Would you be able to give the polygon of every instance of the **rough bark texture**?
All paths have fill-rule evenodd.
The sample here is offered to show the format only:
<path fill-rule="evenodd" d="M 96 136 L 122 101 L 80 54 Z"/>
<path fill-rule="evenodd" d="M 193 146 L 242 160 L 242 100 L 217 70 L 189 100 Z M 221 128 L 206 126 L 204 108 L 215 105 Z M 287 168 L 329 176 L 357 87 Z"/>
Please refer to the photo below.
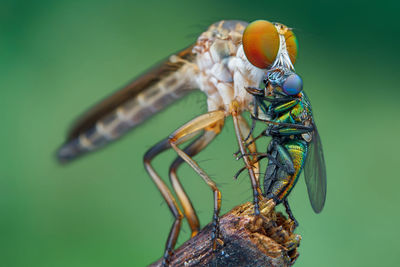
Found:
<path fill-rule="evenodd" d="M 301 236 L 293 233 L 295 227 L 292 221 L 286 218 L 280 213 L 275 212 L 273 203 L 264 200 L 260 204 L 261 215 L 257 217 L 253 215 L 254 211 L 253 205 L 249 202 L 236 207 L 220 218 L 220 232 L 219 245 L 217 251 L 212 252 L 211 234 L 212 226 L 209 224 L 200 231 L 198 235 L 184 243 L 181 247 L 177 249 L 171 259 L 171 266 L 283 266 L 288 266 L 292 265 L 298 256 L 297 248 L 301 240 Z M 161 266 L 161 259 L 149 266 Z"/>

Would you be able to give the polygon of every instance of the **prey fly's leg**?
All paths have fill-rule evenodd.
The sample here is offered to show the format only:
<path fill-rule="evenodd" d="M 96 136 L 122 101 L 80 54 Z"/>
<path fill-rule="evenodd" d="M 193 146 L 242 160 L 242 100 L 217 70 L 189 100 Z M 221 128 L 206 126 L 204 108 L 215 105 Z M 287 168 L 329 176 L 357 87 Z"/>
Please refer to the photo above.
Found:
<path fill-rule="evenodd" d="M 268 158 L 269 159 L 267 167 L 264 178 L 264 192 L 268 192 L 271 185 L 276 179 L 277 169 L 283 170 L 289 174 L 294 174 L 294 167 L 289 154 L 285 149 L 285 148 L 278 144 L 277 140 L 273 139 L 268 146 L 267 153 L 249 153 L 257 155 L 257 161 L 258 161 L 264 158 Z M 243 167 L 236 173 L 235 177 L 241 173 L 247 167 Z M 244 157 L 242 155 L 237 158 Z"/>
<path fill-rule="evenodd" d="M 282 126 L 276 125 L 271 125 L 266 131 L 266 135 L 277 136 L 286 136 L 303 134 L 307 133 L 311 133 L 314 129 L 312 126 L 308 126 L 292 124 L 287 124 L 291 126 L 289 127 Z M 284 123 L 280 123 L 278 124 L 283 124 L 284 126 Z"/>
<path fill-rule="evenodd" d="M 264 177 L 264 195 L 266 196 L 270 190 L 271 186 L 276 179 L 277 169 L 278 169 L 277 162 L 277 153 L 278 153 L 273 144 L 274 140 L 272 140 L 267 149 L 267 154 L 270 155 L 270 158 L 274 158 L 276 160 L 269 160 L 268 163 Z"/>
<path fill-rule="evenodd" d="M 249 134 L 249 138 L 247 138 L 248 140 L 251 136 L 252 140 L 248 142 L 247 143 L 244 139 L 245 145 L 245 147 L 247 147 L 251 145 L 256 141 L 262 137 L 266 136 L 265 131 L 263 131 L 263 132 L 258 135 L 259 136 L 253 137 Z M 243 156 L 239 155 L 241 154 L 240 149 L 238 150 L 234 153 L 234 157 L 235 156 L 237 160 Z"/>
<path fill-rule="evenodd" d="M 177 195 L 179 200 L 182 205 L 185 216 L 187 218 L 189 225 L 191 229 L 191 237 L 193 237 L 198 233 L 199 229 L 199 221 L 196 213 L 191 202 L 181 184 L 178 178 L 177 174 L 177 170 L 184 161 L 181 157 L 177 157 L 171 165 L 169 171 L 169 175 L 171 183 Z M 202 150 L 214 139 L 217 134 L 214 130 L 211 130 L 206 131 L 183 150 L 185 153 L 192 157 L 199 153 Z"/>
<path fill-rule="evenodd" d="M 259 162 L 261 160 L 265 158 L 269 158 L 269 155 L 268 155 L 264 153 L 260 153 L 262 154 L 255 153 L 258 155 L 256 160 L 255 161 L 255 162 Z M 245 165 L 244 167 L 243 167 L 237 171 L 235 175 L 234 174 L 234 179 L 237 180 L 239 175 L 246 169 L 247 169 Z M 239 158 L 238 156 L 237 161 Z M 240 158 L 242 157 L 241 155 Z"/>
<path fill-rule="evenodd" d="M 160 177 L 155 171 L 151 164 L 152 159 L 163 151 L 172 147 L 176 150 L 177 146 L 176 145 L 184 142 L 190 139 L 201 131 L 212 129 L 217 132 L 222 127 L 225 115 L 223 111 L 215 111 L 199 116 L 179 129 L 166 139 L 162 141 L 147 151 L 144 157 L 144 163 L 146 170 L 160 191 L 175 218 L 174 224 L 173 224 L 167 240 L 163 261 L 163 266 L 167 266 L 168 264 L 178 237 L 181 225 L 181 222 L 183 215 L 178 206 L 175 199 L 170 191 Z M 215 190 L 218 191 L 218 204 L 220 203 L 220 194 L 218 189 Z M 218 212 L 219 210 L 220 205 L 218 205 Z M 188 155 L 182 151 L 186 156 Z M 214 185 L 216 184 L 211 181 Z"/>
<path fill-rule="evenodd" d="M 285 199 L 292 189 L 296 183 L 299 177 L 301 171 L 305 163 L 306 158 L 308 150 L 308 146 L 306 142 L 302 140 L 290 140 L 279 146 L 273 151 L 275 151 L 277 160 L 285 167 L 283 168 L 279 168 L 275 166 L 273 178 L 269 187 L 267 191 L 265 192 L 267 197 L 273 199 L 276 204 L 280 203 Z M 268 174 L 268 167 L 267 172 Z M 289 169 L 294 168 L 291 170 Z"/>
<path fill-rule="evenodd" d="M 297 227 L 299 225 L 297 220 L 295 218 L 292 212 L 289 204 L 287 199 L 285 198 L 283 202 L 284 206 L 285 206 L 286 212 L 291 220 L 293 221 L 295 226 Z"/>
<path fill-rule="evenodd" d="M 286 174 L 287 176 L 291 178 L 294 173 L 294 167 L 293 162 L 289 154 L 284 147 L 278 144 L 278 141 L 273 139 L 269 145 L 268 149 L 269 161 L 264 180 L 264 192 L 266 192 L 267 197 L 274 199 L 275 202 L 279 203 L 279 199 L 274 196 L 271 192 L 274 191 L 274 187 L 282 184 L 287 184 L 290 179 L 286 179 L 282 179 L 282 174 Z M 290 208 L 287 198 L 286 197 L 282 200 L 289 218 L 294 222 L 295 227 L 297 227 L 298 223 L 293 214 Z M 283 170 L 283 172 L 278 170 Z M 283 162 L 284 166 L 281 162 Z"/>
<path fill-rule="evenodd" d="M 252 118 L 252 122 L 251 127 L 246 138 L 242 141 L 247 142 L 251 135 L 252 135 L 255 128 L 256 123 L 256 119 Z M 257 97 L 253 97 L 253 113 L 255 117 L 258 117 L 258 102 L 256 98 Z"/>
<path fill-rule="evenodd" d="M 217 238 L 219 234 L 219 216 L 221 204 L 221 194 L 215 183 L 200 167 L 185 151 L 181 150 L 177 145 L 185 141 L 192 136 L 196 134 L 201 130 L 210 131 L 214 131 L 216 134 L 219 133 L 223 125 L 225 116 L 225 111 L 215 111 L 200 116 L 191 121 L 183 126 L 172 134 L 170 135 L 169 140 L 170 146 L 177 152 L 179 156 L 191 166 L 200 176 L 207 184 L 212 190 L 214 195 L 214 208 L 212 225 L 213 225 L 212 235 L 211 237 L 213 245 L 213 250 L 217 250 Z"/>
<path fill-rule="evenodd" d="M 287 177 L 284 175 L 290 176 L 294 174 L 294 166 L 290 155 L 286 148 L 279 144 L 279 139 L 273 138 L 268 146 L 267 153 L 269 155 L 269 160 L 265 176 L 264 183 L 264 191 L 267 197 L 273 199 L 277 204 L 282 202 L 273 192 L 277 188 L 283 188 L 289 183 L 289 179 L 282 179 L 282 176 Z"/>

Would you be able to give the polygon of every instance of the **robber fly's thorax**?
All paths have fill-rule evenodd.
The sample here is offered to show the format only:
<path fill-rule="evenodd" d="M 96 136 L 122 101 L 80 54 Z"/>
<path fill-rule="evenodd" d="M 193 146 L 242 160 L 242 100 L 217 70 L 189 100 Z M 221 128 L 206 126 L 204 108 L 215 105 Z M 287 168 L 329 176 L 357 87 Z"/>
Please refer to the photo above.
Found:
<path fill-rule="evenodd" d="M 242 32 L 245 26 L 237 22 L 230 25 L 226 25 L 228 22 L 220 22 L 212 25 L 205 33 L 201 34 L 192 50 L 196 57 L 196 61 L 198 74 L 196 78 L 199 89 L 203 91 L 207 96 L 208 111 L 219 110 L 224 110 L 229 111 L 230 105 L 235 99 L 238 103 L 241 111 L 247 110 L 252 100 L 251 96 L 245 91 L 244 87 L 254 86 L 258 86 L 262 79 L 264 71 L 255 67 L 249 63 L 245 56 L 241 42 Z"/>

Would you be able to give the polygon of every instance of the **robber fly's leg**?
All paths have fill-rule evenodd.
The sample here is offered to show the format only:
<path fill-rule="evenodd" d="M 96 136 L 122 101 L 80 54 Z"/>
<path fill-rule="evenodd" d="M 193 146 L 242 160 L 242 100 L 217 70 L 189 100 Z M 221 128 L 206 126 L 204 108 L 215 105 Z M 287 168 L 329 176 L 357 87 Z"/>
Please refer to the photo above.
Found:
<path fill-rule="evenodd" d="M 212 220 L 213 227 L 211 239 L 213 244 L 213 250 L 217 250 L 217 238 L 219 234 L 219 215 L 221 204 L 221 194 L 214 181 L 213 182 L 210 178 L 191 157 L 177 146 L 179 144 L 185 141 L 192 136 L 202 130 L 211 130 L 215 132 L 215 133 L 219 133 L 223 125 L 225 116 L 225 111 L 215 111 L 200 116 L 191 121 L 183 126 L 172 134 L 171 134 L 169 138 L 169 142 L 172 148 L 177 152 L 179 156 L 191 166 L 200 176 L 207 184 L 212 190 L 214 194 L 214 205 L 213 222 Z"/>
<path fill-rule="evenodd" d="M 200 116 L 183 126 L 166 139 L 162 141 L 148 151 L 146 153 L 144 157 L 144 164 L 147 171 L 157 186 L 168 205 L 175 218 L 175 220 L 167 240 L 163 261 L 163 266 L 167 266 L 168 264 L 178 237 L 183 215 L 178 206 L 172 194 L 151 165 L 151 160 L 157 155 L 163 151 L 171 147 L 176 150 L 177 144 L 185 142 L 200 132 L 208 127 L 213 130 L 218 132 L 222 126 L 225 115 L 223 111 L 215 111 Z M 186 156 L 188 155 L 182 151 Z M 220 196 L 219 198 L 219 204 L 220 202 Z"/>
<path fill-rule="evenodd" d="M 260 174 L 259 168 L 259 164 L 257 158 L 257 147 L 251 132 L 253 130 L 249 128 L 249 126 L 247 122 L 243 117 L 239 115 L 238 120 L 239 126 L 241 130 L 242 137 L 248 135 L 249 144 L 248 142 L 246 146 L 246 147 L 252 156 L 251 163 L 251 164 L 254 168 L 254 170 L 255 176 L 259 184 L 259 172 Z"/>
<path fill-rule="evenodd" d="M 146 152 L 144 156 L 144 163 L 146 170 L 160 191 L 163 197 L 167 203 L 170 210 L 175 218 L 175 220 L 172 226 L 166 243 L 165 250 L 163 257 L 162 266 L 168 266 L 170 258 L 178 237 L 181 226 L 181 220 L 183 219 L 183 215 L 178 206 L 175 199 L 168 188 L 154 169 L 151 164 L 152 159 L 160 153 L 169 148 L 170 148 L 169 141 L 167 138 L 156 145 Z"/>
<path fill-rule="evenodd" d="M 297 227 L 299 225 L 297 220 L 295 218 L 292 212 L 287 199 L 285 198 L 283 202 L 284 206 L 285 206 L 286 212 L 291 220 L 293 221 L 295 226 Z"/>
<path fill-rule="evenodd" d="M 179 200 L 182 205 L 185 216 L 187 218 L 189 225 L 191 229 L 191 237 L 193 237 L 198 233 L 199 229 L 199 220 L 190 200 L 187 195 L 180 182 L 177 175 L 177 170 L 184 161 L 181 157 L 177 157 L 171 165 L 169 171 L 169 175 L 171 183 L 177 195 Z M 216 131 L 208 130 L 189 145 L 183 150 L 188 156 L 192 157 L 197 154 L 203 149 L 214 139 L 217 134 Z"/>
<path fill-rule="evenodd" d="M 262 200 L 262 193 L 259 184 L 259 182 L 256 176 L 253 168 L 250 162 L 252 162 L 246 154 L 246 148 L 243 142 L 242 135 L 243 137 L 242 131 L 243 133 L 242 125 L 239 120 L 240 120 L 239 115 L 238 109 L 239 105 L 235 100 L 231 105 L 231 112 L 233 119 L 235 131 L 236 136 L 240 150 L 242 154 L 245 165 L 248 170 L 252 186 L 253 192 L 253 199 L 255 215 L 260 215 L 259 205 L 259 201 Z"/>

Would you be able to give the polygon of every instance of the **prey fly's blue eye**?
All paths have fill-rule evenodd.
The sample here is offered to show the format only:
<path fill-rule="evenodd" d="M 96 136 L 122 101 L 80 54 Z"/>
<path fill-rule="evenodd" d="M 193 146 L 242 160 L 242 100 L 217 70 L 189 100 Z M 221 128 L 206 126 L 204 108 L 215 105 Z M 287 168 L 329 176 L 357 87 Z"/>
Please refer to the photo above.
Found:
<path fill-rule="evenodd" d="M 295 95 L 302 91 L 303 87 L 303 82 L 300 76 L 296 74 L 292 74 L 287 77 L 282 86 L 282 91 L 288 95 Z"/>

